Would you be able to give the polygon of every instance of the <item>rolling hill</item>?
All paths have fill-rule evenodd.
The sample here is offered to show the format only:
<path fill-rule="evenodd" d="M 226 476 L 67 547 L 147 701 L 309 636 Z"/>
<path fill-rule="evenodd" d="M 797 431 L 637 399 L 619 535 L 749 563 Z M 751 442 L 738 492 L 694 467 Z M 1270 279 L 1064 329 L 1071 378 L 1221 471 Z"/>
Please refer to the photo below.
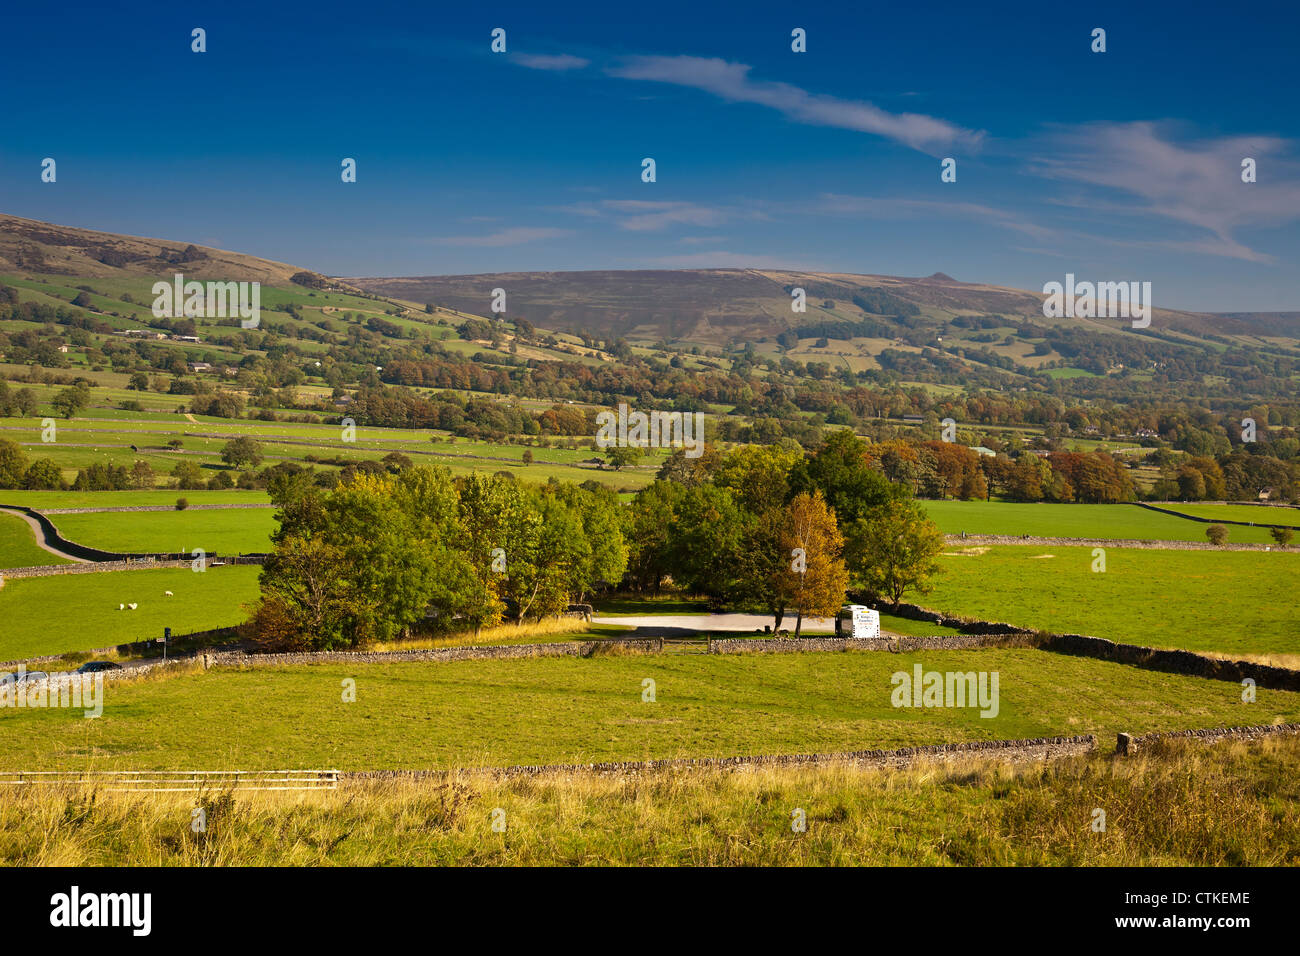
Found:
<path fill-rule="evenodd" d="M 909 312 L 941 322 L 959 315 L 999 315 L 1049 325 L 1076 325 L 1096 332 L 1120 332 L 1130 327 L 1126 319 L 1044 319 L 1040 293 L 956 280 L 940 272 L 923 278 L 768 270 L 716 269 L 505 273 L 481 275 L 405 277 L 351 277 L 345 282 L 369 292 L 414 303 L 432 302 L 467 312 L 485 312 L 494 288 L 507 290 L 508 314 L 521 314 L 540 327 L 610 336 L 720 343 L 738 337 L 775 335 L 788 328 L 826 321 L 861 321 L 865 316 L 905 317 Z M 1156 308 L 1152 325 L 1193 335 L 1300 337 L 1300 313 L 1214 315 Z M 800 316 L 791 311 L 790 288 L 803 287 L 808 295 L 808 311 Z"/>
<path fill-rule="evenodd" d="M 303 268 L 248 255 L 175 241 L 129 236 L 45 223 L 0 213 L 0 273 L 19 272 L 97 278 L 128 276 L 167 276 L 181 269 L 189 278 L 261 282 L 270 285 L 290 285 L 298 275 L 298 284 L 323 282 L 324 277 Z"/>
<path fill-rule="evenodd" d="M 329 278 L 308 268 L 183 242 L 97 232 L 0 214 L 0 275 L 33 302 L 61 306 L 85 290 L 100 320 L 120 329 L 149 322 L 149 281 L 179 272 L 197 279 L 260 281 L 270 327 L 299 339 L 305 351 L 318 353 L 353 339 L 339 319 L 364 324 L 381 341 L 405 354 L 412 336 L 431 337 L 444 347 L 509 367 L 520 343 L 490 340 L 485 324 L 465 335 L 464 321 L 491 315 L 493 289 L 507 290 L 507 317 L 562 336 L 544 344 L 524 342 L 518 359 L 594 361 L 593 340 L 625 340 L 637 349 L 703 352 L 716 363 L 723 349 L 755 348 L 760 360 L 810 362 L 852 376 L 883 370 L 907 380 L 975 387 L 1072 382 L 1075 392 L 1121 397 L 1129 385 L 1080 380 L 1078 374 L 1106 378 L 1136 373 L 1176 380 L 1212 399 L 1243 394 L 1277 396 L 1289 388 L 1300 353 L 1300 312 L 1213 314 L 1155 309 L 1150 328 L 1135 334 L 1128 319 L 1045 318 L 1042 293 L 958 280 L 940 271 L 922 278 L 764 269 L 708 269 L 501 273 L 478 275 Z M 238 344 L 224 331 L 204 342 L 238 353 Z M 806 312 L 791 311 L 791 289 L 805 289 Z M 226 355 L 199 353 L 186 358 L 227 361 Z M 1275 380 L 1260 388 L 1261 375 Z M 371 363 L 386 364 L 375 351 Z"/>

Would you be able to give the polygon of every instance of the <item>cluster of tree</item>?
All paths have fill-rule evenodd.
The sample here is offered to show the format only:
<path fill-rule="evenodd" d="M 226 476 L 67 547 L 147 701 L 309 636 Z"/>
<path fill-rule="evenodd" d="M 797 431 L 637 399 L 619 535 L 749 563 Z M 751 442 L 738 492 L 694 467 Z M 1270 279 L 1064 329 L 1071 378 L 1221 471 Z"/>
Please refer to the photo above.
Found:
<path fill-rule="evenodd" d="M 81 469 L 71 486 L 72 490 L 81 491 L 112 491 L 138 489 L 150 489 L 156 486 L 156 476 L 151 466 L 145 461 L 135 461 L 130 469 L 123 465 L 96 463 Z"/>
<path fill-rule="evenodd" d="M 245 408 L 245 399 L 240 393 L 223 390 L 212 393 L 196 394 L 190 403 L 190 411 L 194 414 L 228 418 L 239 418 Z"/>
<path fill-rule="evenodd" d="M 987 457 L 983 463 L 991 485 L 1006 497 L 1016 501 L 1034 501 L 1100 503 L 1115 503 L 1131 501 L 1136 497 L 1135 486 L 1125 465 L 1106 452 L 1054 452 L 1044 457 L 1023 451 L 1013 462 L 1005 456 Z"/>
<path fill-rule="evenodd" d="M 65 485 L 60 470 L 54 462 L 48 459 L 29 460 L 22 446 L 8 439 L 0 438 L 0 488 L 9 489 L 52 490 L 62 489 Z"/>
<path fill-rule="evenodd" d="M 511 436 L 557 436 L 594 437 L 596 429 L 594 410 L 559 404 L 536 414 L 520 405 L 476 397 L 467 398 L 455 392 L 444 392 L 427 395 L 400 388 L 364 388 L 359 390 L 346 411 L 358 424 L 389 427 L 434 428 L 446 430 L 459 437 L 496 440 Z"/>
<path fill-rule="evenodd" d="M 447 470 L 417 466 L 389 475 L 360 474 L 328 491 L 303 474 L 280 474 L 271 479 L 270 490 L 280 524 L 261 576 L 261 595 L 250 625 L 258 640 L 274 646 L 322 649 L 351 647 L 423 632 L 492 626 L 507 617 L 519 622 L 555 614 L 602 582 L 618 582 L 628 561 L 616 494 L 600 487 L 555 483 L 542 487 L 524 486 L 507 476 L 475 474 L 453 479 Z"/>
<path fill-rule="evenodd" d="M 1255 500 L 1263 494 L 1272 500 L 1294 500 L 1300 497 L 1300 459 L 1283 460 L 1267 454 L 1248 452 L 1255 446 L 1247 445 L 1215 458 L 1208 456 L 1188 456 L 1172 462 L 1162 461 L 1161 477 L 1152 486 L 1148 498 L 1152 500 L 1218 501 L 1223 500 Z"/>
<path fill-rule="evenodd" d="M 692 461 L 678 451 L 665 463 L 657 481 L 636 495 L 628 512 L 629 582 L 639 589 L 658 590 L 667 579 L 692 592 L 708 596 L 714 606 L 758 609 L 772 615 L 778 629 L 787 613 L 795 614 L 797 634 L 804 617 L 837 613 L 850 586 L 872 599 L 898 603 L 909 589 L 924 594 L 938 568 L 936 558 L 943 545 L 943 538 L 902 486 L 889 481 L 871 465 L 867 445 L 846 431 L 838 431 L 813 455 L 806 455 L 797 445 L 741 446 L 723 455 L 712 451 Z"/>
<path fill-rule="evenodd" d="M 1106 453 L 1055 452 L 1041 456 L 1022 449 L 1016 456 L 980 454 L 973 449 L 956 442 L 927 441 L 915 442 L 897 439 L 870 444 L 867 452 L 872 462 L 890 480 L 906 487 L 919 498 L 989 499 L 995 494 L 1016 501 L 1111 503 L 1135 500 L 1135 486 L 1124 463 Z"/>
<path fill-rule="evenodd" d="M 24 387 L 15 389 L 11 389 L 9 385 L 4 379 L 0 379 L 0 417 L 33 417 L 36 413 L 38 403 L 36 394 L 32 389 Z"/>

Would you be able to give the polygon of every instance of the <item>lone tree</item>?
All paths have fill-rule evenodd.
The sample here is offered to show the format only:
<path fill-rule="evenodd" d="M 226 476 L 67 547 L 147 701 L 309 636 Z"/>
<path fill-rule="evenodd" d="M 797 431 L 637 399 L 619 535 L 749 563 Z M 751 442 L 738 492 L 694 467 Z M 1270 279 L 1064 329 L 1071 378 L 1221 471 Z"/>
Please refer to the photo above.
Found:
<path fill-rule="evenodd" d="M 256 467 L 263 460 L 262 446 L 256 441 L 246 436 L 241 436 L 226 443 L 221 454 L 222 460 L 229 466 L 237 468 L 245 465 Z"/>
<path fill-rule="evenodd" d="M 926 593 L 931 589 L 930 578 L 941 570 L 937 558 L 945 544 L 943 535 L 915 501 L 904 499 L 886 502 L 852 524 L 847 535 L 850 569 L 854 582 L 875 597 L 887 599 L 896 608 L 908 590 Z"/>
<path fill-rule="evenodd" d="M 1206 535 L 1210 542 L 1215 546 L 1221 546 L 1226 543 L 1228 536 L 1228 531 L 1227 527 L 1217 524 L 1212 524 L 1206 528 Z"/>
<path fill-rule="evenodd" d="M 71 419 L 81 410 L 88 406 L 90 401 L 90 393 L 84 386 L 78 385 L 60 390 L 52 400 L 52 405 L 67 419 Z"/>
<path fill-rule="evenodd" d="M 786 567 L 774 583 L 785 599 L 784 604 L 797 613 L 794 635 L 799 637 L 804 616 L 829 617 L 837 613 L 842 604 L 849 577 L 842 555 L 843 538 L 838 528 L 834 512 L 829 509 L 819 490 L 811 494 L 799 494 L 788 504 L 784 517 L 782 532 L 782 561 Z"/>
<path fill-rule="evenodd" d="M 608 463 L 617 471 L 634 463 L 642 457 L 642 452 L 640 448 L 629 446 L 611 446 L 606 453 Z"/>
<path fill-rule="evenodd" d="M 1290 543 L 1294 535 L 1292 529 L 1288 528 L 1277 527 L 1270 529 L 1271 536 L 1279 547 L 1286 548 Z"/>

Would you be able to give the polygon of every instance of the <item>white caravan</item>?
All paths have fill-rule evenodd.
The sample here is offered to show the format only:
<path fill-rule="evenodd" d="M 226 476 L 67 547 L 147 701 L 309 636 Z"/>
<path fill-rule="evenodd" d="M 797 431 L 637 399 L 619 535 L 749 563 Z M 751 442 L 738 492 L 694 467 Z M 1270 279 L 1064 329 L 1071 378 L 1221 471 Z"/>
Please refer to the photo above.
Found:
<path fill-rule="evenodd" d="M 880 634 L 880 619 L 878 611 L 861 605 L 849 605 L 843 607 L 836 616 L 835 625 L 836 636 L 857 639 L 879 638 Z"/>

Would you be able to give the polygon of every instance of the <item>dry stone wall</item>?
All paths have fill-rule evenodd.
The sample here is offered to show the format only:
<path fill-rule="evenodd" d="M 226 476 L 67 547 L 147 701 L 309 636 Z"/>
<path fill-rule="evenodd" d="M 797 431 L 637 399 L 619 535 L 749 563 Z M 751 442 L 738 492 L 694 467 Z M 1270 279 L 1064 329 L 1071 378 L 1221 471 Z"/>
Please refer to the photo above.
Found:
<path fill-rule="evenodd" d="M 921 760 L 948 760 L 981 756 L 1011 761 L 1043 760 L 1089 753 L 1097 747 L 1097 739 L 1093 734 L 1010 740 L 981 741 L 913 747 L 894 750 L 870 750 L 817 754 L 761 755 L 708 758 L 678 758 L 657 760 L 522 766 L 449 772 L 397 770 L 340 773 L 340 780 L 442 779 L 466 773 L 476 773 L 504 777 L 560 773 L 633 774 L 679 769 L 740 769 L 756 766 L 803 766 L 834 763 L 852 763 L 865 766 L 902 767 Z"/>
<path fill-rule="evenodd" d="M 873 651 L 906 652 L 925 650 L 945 650 L 987 647 L 1036 646 L 1037 640 L 1024 635 L 991 634 L 979 635 L 936 636 L 860 639 L 840 638 L 759 639 L 753 638 L 713 639 L 709 641 L 708 654 L 825 652 L 848 651 Z"/>
<path fill-rule="evenodd" d="M 199 657 L 205 668 L 218 666 L 267 667 L 330 663 L 447 662 L 471 660 L 499 660 L 544 657 L 589 657 L 609 652 L 660 653 L 664 647 L 661 639 L 630 640 L 570 641 L 530 644 L 447 648 L 383 652 L 309 652 L 262 654 L 222 651 L 201 653 Z"/>

